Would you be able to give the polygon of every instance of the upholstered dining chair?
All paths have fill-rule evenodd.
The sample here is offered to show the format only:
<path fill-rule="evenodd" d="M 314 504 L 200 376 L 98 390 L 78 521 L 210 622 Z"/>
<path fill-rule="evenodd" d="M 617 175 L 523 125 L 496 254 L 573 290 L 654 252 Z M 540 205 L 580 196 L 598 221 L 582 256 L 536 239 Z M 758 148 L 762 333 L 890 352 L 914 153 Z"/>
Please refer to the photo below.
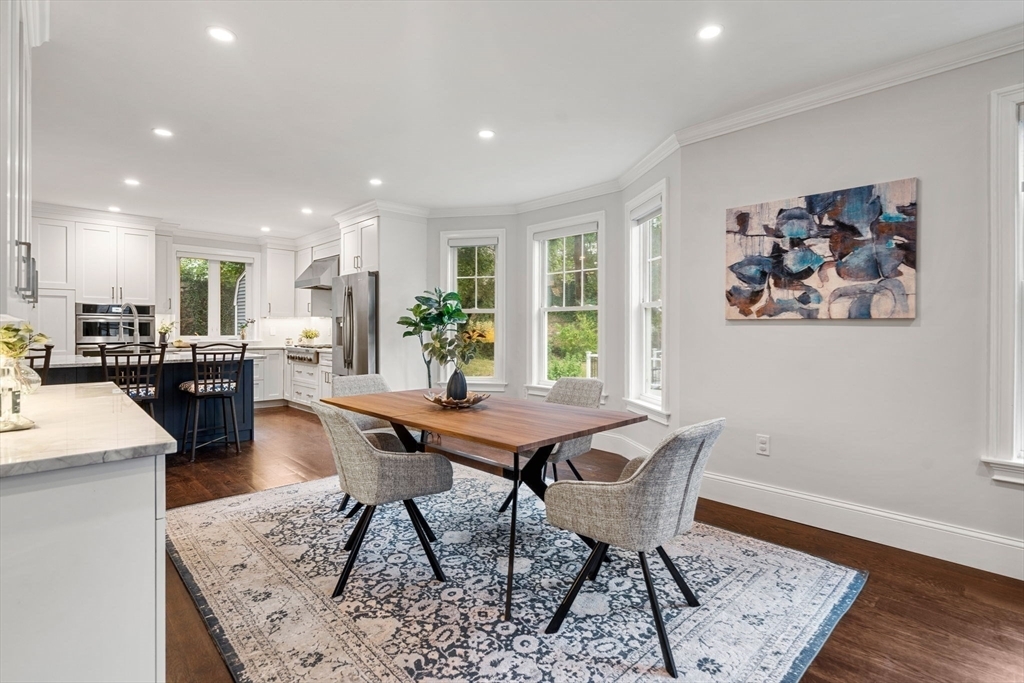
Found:
<path fill-rule="evenodd" d="M 324 426 L 337 467 L 342 489 L 365 507 L 345 546 L 349 555 L 332 595 L 334 599 L 343 593 L 377 506 L 402 501 L 437 580 L 444 582 L 446 578 L 429 542 L 435 539 L 414 501 L 415 498 L 446 492 L 452 488 L 453 476 L 451 464 L 441 455 L 426 453 L 387 452 L 376 448 L 345 411 L 317 401 L 311 405 Z"/>
<path fill-rule="evenodd" d="M 384 420 L 370 416 L 338 408 L 354 422 L 359 430 L 363 432 L 374 447 L 384 451 L 401 452 L 406 451 L 390 424 Z M 332 395 L 337 397 L 389 392 L 392 390 L 384 377 L 379 374 L 335 376 L 332 383 Z M 344 496 L 338 508 L 338 512 L 344 511 L 351 497 L 343 487 Z M 357 502 L 346 518 L 354 516 L 363 505 Z"/>
<path fill-rule="evenodd" d="M 549 634 L 557 632 L 587 577 L 595 578 L 609 547 L 613 546 L 638 553 L 666 668 L 672 677 L 678 677 L 673 657 L 646 558 L 648 552 L 656 549 L 691 608 L 699 605 L 699 601 L 663 548 L 664 543 L 691 529 L 705 465 L 726 421 L 719 418 L 679 429 L 664 440 L 649 457 L 630 460 L 616 482 L 556 482 L 547 488 L 545 498 L 547 520 L 554 526 L 593 539 L 596 545 L 546 629 Z"/>
<path fill-rule="evenodd" d="M 550 390 L 545 402 L 564 405 L 589 408 L 599 408 L 604 383 L 599 379 L 563 377 L 557 380 Z M 591 451 L 592 436 L 586 436 L 557 444 L 548 459 L 547 464 L 551 465 L 554 481 L 558 481 L 557 463 L 565 462 L 579 481 L 583 478 L 570 460 Z M 512 502 L 511 491 L 498 510 L 499 514 L 505 511 Z M 534 452 L 526 452 L 520 456 L 528 460 Z M 515 485 L 521 486 L 521 481 Z"/>
<path fill-rule="evenodd" d="M 42 348 L 36 347 L 30 347 L 25 357 L 32 369 L 36 371 L 40 378 L 41 384 L 45 385 L 47 382 L 47 375 L 50 366 L 53 344 L 45 344 Z"/>
<path fill-rule="evenodd" d="M 188 444 L 190 414 L 192 418 L 191 441 L 191 462 L 195 461 L 197 447 L 223 440 L 225 444 L 230 443 L 228 420 L 229 407 L 234 436 L 235 451 L 241 453 L 234 398 L 242 379 L 247 343 L 214 342 L 203 344 L 191 343 L 193 379 L 180 384 L 179 389 L 188 395 L 182 442 L 182 453 Z M 220 399 L 224 434 L 202 444 L 197 444 L 202 401 Z"/>
<path fill-rule="evenodd" d="M 159 399 L 159 392 L 167 344 L 153 345 L 124 343 L 111 345 L 99 344 L 101 364 L 107 380 L 115 384 L 136 403 L 148 410 L 151 416 L 155 419 L 154 403 Z"/>

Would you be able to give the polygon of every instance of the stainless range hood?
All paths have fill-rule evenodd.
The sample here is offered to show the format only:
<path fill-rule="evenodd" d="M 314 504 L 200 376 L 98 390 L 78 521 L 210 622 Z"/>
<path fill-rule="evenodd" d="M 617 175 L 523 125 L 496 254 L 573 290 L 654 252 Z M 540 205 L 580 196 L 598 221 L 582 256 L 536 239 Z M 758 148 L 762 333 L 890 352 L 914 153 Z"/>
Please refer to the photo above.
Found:
<path fill-rule="evenodd" d="M 332 279 L 339 275 L 339 257 L 335 256 L 313 261 L 309 267 L 298 276 L 295 282 L 295 289 L 323 289 L 330 290 L 332 286 Z"/>

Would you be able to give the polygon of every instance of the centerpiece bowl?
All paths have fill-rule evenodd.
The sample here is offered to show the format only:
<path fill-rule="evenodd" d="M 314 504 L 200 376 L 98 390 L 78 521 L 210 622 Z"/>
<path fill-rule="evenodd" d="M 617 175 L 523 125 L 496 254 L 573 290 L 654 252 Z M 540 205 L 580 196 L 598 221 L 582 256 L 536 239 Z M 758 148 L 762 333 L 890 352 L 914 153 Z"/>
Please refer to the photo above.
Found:
<path fill-rule="evenodd" d="M 435 393 L 431 392 L 423 395 L 425 399 L 444 408 L 453 409 L 457 410 L 470 408 L 489 398 L 491 394 L 483 393 L 478 393 L 470 391 L 465 399 L 461 400 L 451 399 L 447 397 L 445 393 Z"/>

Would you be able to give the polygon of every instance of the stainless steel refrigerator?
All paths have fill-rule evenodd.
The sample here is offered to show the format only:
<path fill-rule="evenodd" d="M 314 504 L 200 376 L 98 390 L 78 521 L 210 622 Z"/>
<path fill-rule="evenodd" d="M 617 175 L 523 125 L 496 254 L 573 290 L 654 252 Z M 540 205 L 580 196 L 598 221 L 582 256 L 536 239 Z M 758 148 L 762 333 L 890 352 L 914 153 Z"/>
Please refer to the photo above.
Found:
<path fill-rule="evenodd" d="M 335 375 L 373 374 L 379 372 L 378 325 L 378 272 L 362 272 L 333 278 L 332 283 L 332 310 L 334 314 L 332 368 Z"/>

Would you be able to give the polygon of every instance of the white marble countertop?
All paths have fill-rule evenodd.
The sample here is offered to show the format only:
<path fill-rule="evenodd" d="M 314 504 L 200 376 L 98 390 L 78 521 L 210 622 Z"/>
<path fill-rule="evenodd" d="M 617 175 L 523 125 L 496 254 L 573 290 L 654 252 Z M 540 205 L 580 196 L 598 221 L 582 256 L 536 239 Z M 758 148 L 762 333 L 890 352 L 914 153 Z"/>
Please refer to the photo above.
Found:
<path fill-rule="evenodd" d="M 0 478 L 45 471 L 172 453 L 178 448 L 176 440 L 125 394 L 111 382 L 81 384 L 51 385 L 40 387 L 34 394 L 22 396 L 21 414 L 37 423 L 33 429 L 0 434 Z"/>
<path fill-rule="evenodd" d="M 101 360 L 99 356 L 88 356 L 65 354 L 52 354 L 50 364 L 50 368 L 101 366 Z M 192 363 L 191 349 L 181 350 L 169 348 L 165 353 L 164 363 Z M 258 353 L 258 349 L 248 348 L 246 354 L 246 360 L 264 359 L 266 355 Z"/>

